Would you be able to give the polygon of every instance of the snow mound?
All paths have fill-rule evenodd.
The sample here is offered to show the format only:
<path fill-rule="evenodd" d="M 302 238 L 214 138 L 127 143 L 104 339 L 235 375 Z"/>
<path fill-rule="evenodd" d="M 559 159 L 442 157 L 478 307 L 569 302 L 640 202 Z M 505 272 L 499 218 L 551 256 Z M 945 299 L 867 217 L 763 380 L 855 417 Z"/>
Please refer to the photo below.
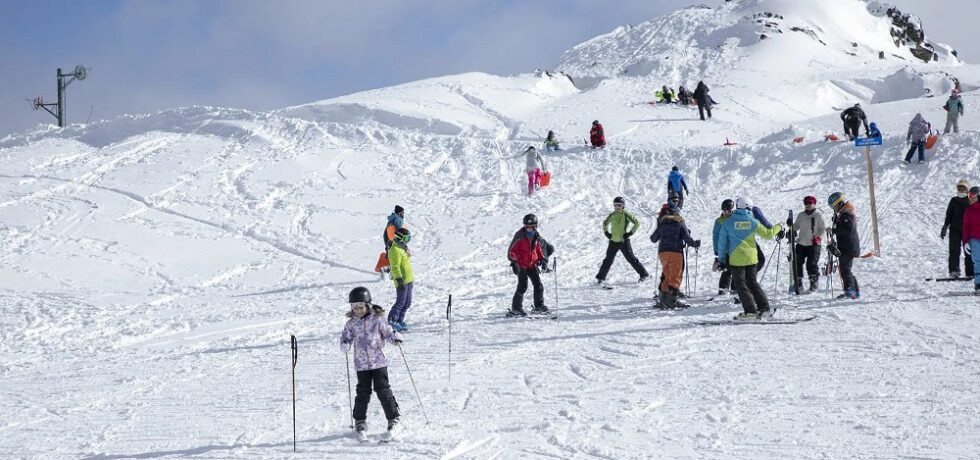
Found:
<path fill-rule="evenodd" d="M 937 63 L 948 65 L 960 63 L 951 47 L 933 42 L 926 37 L 919 20 L 889 5 L 861 0 L 828 0 L 817 2 L 790 0 L 741 0 L 728 2 L 716 9 L 701 6 L 684 9 L 636 26 L 625 26 L 576 46 L 562 55 L 558 69 L 578 78 L 591 79 L 631 75 L 654 75 L 666 79 L 718 78 L 731 69 L 758 67 L 759 60 L 751 58 L 761 55 L 768 64 L 783 67 L 793 67 L 807 63 L 813 55 L 830 55 L 844 67 L 854 65 L 864 59 L 879 59 L 904 63 Z M 778 55 L 779 60 L 769 62 L 767 55 Z"/>

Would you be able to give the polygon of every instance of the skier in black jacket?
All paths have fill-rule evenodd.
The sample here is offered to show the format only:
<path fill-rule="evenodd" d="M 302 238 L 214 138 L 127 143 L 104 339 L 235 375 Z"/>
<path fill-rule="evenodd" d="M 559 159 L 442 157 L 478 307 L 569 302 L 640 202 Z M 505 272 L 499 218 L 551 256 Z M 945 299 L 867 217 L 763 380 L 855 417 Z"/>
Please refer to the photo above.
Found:
<path fill-rule="evenodd" d="M 844 130 L 849 140 L 853 140 L 858 137 L 859 134 L 858 130 L 862 122 L 865 130 L 866 136 L 869 136 L 869 128 L 866 115 L 860 104 L 856 104 L 852 107 L 844 110 L 840 116 L 844 124 Z"/>
<path fill-rule="evenodd" d="M 827 247 L 829 252 L 839 259 L 839 269 L 844 291 L 838 298 L 860 299 L 860 290 L 857 280 L 852 271 L 853 260 L 860 255 L 860 240 L 857 230 L 856 214 L 853 206 L 841 192 L 833 192 L 828 199 L 828 203 L 834 211 L 832 232 L 836 240 Z"/>
<path fill-rule="evenodd" d="M 700 118 L 703 122 L 705 119 L 705 111 L 707 111 L 707 117 L 711 119 L 711 100 L 709 94 L 709 89 L 703 81 L 700 80 L 693 95 L 698 107 Z"/>
<path fill-rule="evenodd" d="M 948 232 L 949 240 L 949 257 L 948 262 L 950 277 L 955 278 L 960 277 L 959 262 L 961 250 L 963 216 L 970 203 L 967 194 L 970 184 L 966 179 L 957 182 L 957 196 L 951 198 L 947 207 L 945 219 L 940 236 L 945 239 Z M 967 254 L 965 258 L 965 276 L 971 279 L 974 275 L 974 266 L 971 256 Z"/>

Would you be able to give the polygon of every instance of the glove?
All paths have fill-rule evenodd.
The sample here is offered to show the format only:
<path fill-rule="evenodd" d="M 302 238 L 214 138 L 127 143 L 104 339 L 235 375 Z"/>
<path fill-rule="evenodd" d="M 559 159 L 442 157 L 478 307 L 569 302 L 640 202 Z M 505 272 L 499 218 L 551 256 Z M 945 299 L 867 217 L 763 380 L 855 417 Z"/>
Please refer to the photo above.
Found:
<path fill-rule="evenodd" d="M 717 264 L 718 268 L 717 270 L 720 271 L 724 271 L 728 269 L 727 263 L 719 261 Z"/>
<path fill-rule="evenodd" d="M 944 228 L 941 230 L 940 237 L 941 239 L 945 239 L 947 232 L 946 228 Z"/>
<path fill-rule="evenodd" d="M 607 231 L 608 232 L 604 232 L 605 235 L 607 239 L 611 239 L 612 235 L 611 233 Z"/>
<path fill-rule="evenodd" d="M 784 229 L 780 229 L 776 236 L 776 239 L 779 240 L 783 239 L 786 233 L 786 232 Z"/>
<path fill-rule="evenodd" d="M 827 247 L 828 252 L 834 256 L 836 257 L 840 257 L 841 253 L 835 243 L 830 243 Z"/>
<path fill-rule="evenodd" d="M 693 244 L 691 246 L 695 248 L 696 249 L 700 248 L 701 244 L 701 240 L 695 240 Z"/>
<path fill-rule="evenodd" d="M 516 261 L 511 261 L 511 268 L 514 274 L 517 275 L 518 275 L 519 271 L 519 267 Z"/>
<path fill-rule="evenodd" d="M 972 250 L 970 245 L 964 243 L 963 246 L 963 250 L 966 255 L 972 255 Z"/>
<path fill-rule="evenodd" d="M 866 137 L 870 137 L 870 132 L 871 131 L 867 130 L 864 132 L 866 133 Z"/>
<path fill-rule="evenodd" d="M 350 344 L 345 342 L 341 342 L 343 343 L 340 343 L 340 349 L 342 353 L 346 354 L 349 352 Z"/>
<path fill-rule="evenodd" d="M 394 334 L 393 332 L 394 338 L 394 342 L 397 344 L 399 344 L 403 343 L 403 339 L 401 335 L 399 333 L 395 332 Z"/>
<path fill-rule="evenodd" d="M 549 264 L 547 259 L 542 259 L 538 261 L 538 266 L 540 267 L 540 271 L 544 273 L 550 273 L 551 269 L 549 268 Z"/>
<path fill-rule="evenodd" d="M 397 288 L 403 288 L 404 286 L 404 278 L 398 278 L 394 279 Z"/>
<path fill-rule="evenodd" d="M 813 244 L 818 246 L 821 245 L 822 240 L 821 237 L 817 236 L 816 236 L 814 238 L 813 236 L 812 242 Z"/>
<path fill-rule="evenodd" d="M 787 227 L 791 227 L 793 224 L 793 220 L 792 218 L 788 218 L 786 221 L 786 225 Z"/>
<path fill-rule="evenodd" d="M 627 232 L 625 233 L 624 234 L 624 239 L 626 239 L 630 238 L 633 234 L 633 232 Z"/>

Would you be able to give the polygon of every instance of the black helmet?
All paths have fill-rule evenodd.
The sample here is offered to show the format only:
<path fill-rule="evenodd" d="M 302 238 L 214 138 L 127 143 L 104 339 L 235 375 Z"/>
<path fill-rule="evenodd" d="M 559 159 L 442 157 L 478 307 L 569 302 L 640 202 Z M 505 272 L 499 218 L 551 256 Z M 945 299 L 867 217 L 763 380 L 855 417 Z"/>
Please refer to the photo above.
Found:
<path fill-rule="evenodd" d="M 625 205 L 625 200 L 622 196 L 618 196 L 614 198 L 613 203 L 616 204 L 621 204 Z"/>
<path fill-rule="evenodd" d="M 592 123 L 593 125 L 598 124 L 599 124 L 599 121 L 598 120 L 594 120 Z"/>
<path fill-rule="evenodd" d="M 722 201 L 721 206 L 721 210 L 724 211 L 733 210 L 734 208 L 734 201 L 731 199 L 726 199 Z"/>
<path fill-rule="evenodd" d="M 368 289 L 362 286 L 359 286 L 350 291 L 348 298 L 348 303 L 372 303 L 371 295 Z"/>
<path fill-rule="evenodd" d="M 405 243 L 407 243 L 410 241 L 411 237 L 410 231 L 406 228 L 403 227 L 396 230 L 395 233 L 395 239 L 399 240 Z"/>
<path fill-rule="evenodd" d="M 672 167 L 672 171 L 679 171 L 678 165 L 677 167 L 676 165 Z"/>
<path fill-rule="evenodd" d="M 528 214 L 524 216 L 523 220 L 523 224 L 526 225 L 538 225 L 538 220 L 535 214 Z"/>

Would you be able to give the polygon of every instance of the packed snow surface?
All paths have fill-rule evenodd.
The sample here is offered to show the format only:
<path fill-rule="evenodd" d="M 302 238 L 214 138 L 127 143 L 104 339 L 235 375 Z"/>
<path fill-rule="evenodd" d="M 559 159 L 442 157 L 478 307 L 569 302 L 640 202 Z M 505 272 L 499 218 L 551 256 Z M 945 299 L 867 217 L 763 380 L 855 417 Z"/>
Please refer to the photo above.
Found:
<path fill-rule="evenodd" d="M 923 278 L 946 275 L 946 241 L 938 239 L 946 205 L 959 179 L 980 183 L 980 126 L 977 70 L 945 54 L 933 64 L 877 56 L 879 19 L 863 2 L 737 2 L 717 10 L 692 9 L 594 39 L 567 52 L 558 71 L 505 77 L 474 73 L 436 78 L 265 113 L 206 107 L 184 108 L 59 129 L 36 129 L 0 141 L 0 458 L 128 458 L 975 458 L 980 439 L 980 299 L 948 295 L 972 290 L 970 283 L 929 283 Z M 750 196 L 775 223 L 802 209 L 802 196 L 815 194 L 827 219 L 826 196 L 839 189 L 856 204 L 864 251 L 873 249 L 865 151 L 823 136 L 840 132 L 839 108 L 860 101 L 885 133 L 885 145 L 872 149 L 882 256 L 855 261 L 862 299 L 833 302 L 824 277 L 815 295 L 788 296 L 787 246 L 761 242 L 770 263 L 761 279 L 781 317 L 818 316 L 799 325 L 699 326 L 691 321 L 732 317 L 740 308 L 726 300 L 707 301 L 716 288 L 710 231 L 722 199 Z M 394 287 L 373 271 L 386 218 L 396 203 L 405 207 L 417 280 L 403 348 L 388 347 L 391 381 L 406 428 L 401 442 L 360 444 L 351 437 L 346 361 L 337 346 L 349 289 L 364 284 L 384 308 L 393 303 Z M 617 195 L 644 224 L 632 244 L 649 272 L 660 271 L 651 234 L 673 164 L 685 174 L 691 191 L 683 213 L 702 250 L 688 252 L 686 289 L 695 307 L 674 313 L 652 310 L 654 283 L 636 284 L 637 276 L 620 256 L 610 274 L 611 292 L 593 285 L 607 243 L 599 228 Z M 546 303 L 560 315 L 557 320 L 504 319 L 516 281 L 505 258 L 506 246 L 526 213 L 538 214 L 541 233 L 557 246 L 557 274 L 545 274 Z M 967 91 L 963 133 L 945 135 L 921 166 L 904 164 L 906 123 L 919 111 L 940 130 L 952 74 Z M 815 39 L 799 31 L 790 42 L 753 37 L 743 18 L 771 9 L 789 26 L 805 24 L 829 45 L 802 48 L 790 69 L 772 69 L 780 48 Z M 713 121 L 701 122 L 692 108 L 646 104 L 661 84 L 693 86 L 703 77 L 718 102 Z M 540 143 L 550 128 L 563 140 L 563 151 L 544 154 L 553 184 L 527 197 L 523 149 Z M 633 44 L 644 27 L 652 36 L 693 38 L 675 43 L 673 71 L 615 53 L 667 51 Z M 290 334 L 300 341 L 296 377 L 297 454 L 293 454 Z M 609 146 L 602 151 L 581 146 L 593 119 L 603 121 Z M 376 441 L 385 426 L 377 399 L 369 405 L 369 432 Z M 582 72 L 580 55 L 612 55 L 594 75 Z M 831 29 L 833 7 L 854 8 L 852 21 Z M 451 377 L 446 300 L 453 295 Z M 840 53 L 857 41 L 857 57 Z"/>

